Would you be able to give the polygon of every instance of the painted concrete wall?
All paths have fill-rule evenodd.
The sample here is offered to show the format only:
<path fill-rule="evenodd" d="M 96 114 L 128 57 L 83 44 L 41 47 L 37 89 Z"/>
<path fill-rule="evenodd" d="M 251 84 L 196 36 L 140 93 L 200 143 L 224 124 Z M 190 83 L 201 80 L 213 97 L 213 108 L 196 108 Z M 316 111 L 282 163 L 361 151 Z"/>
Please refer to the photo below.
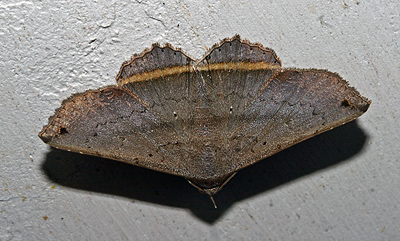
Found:
<path fill-rule="evenodd" d="M 0 139 L 0 240 L 395 240 L 399 238 L 400 160 L 399 151 L 400 79 L 400 1 L 339 0 L 263 1 L 258 0 L 206 1 L 122 1 L 21 1 L 5 0 L 0 2 Z M 36 135 L 64 98 L 74 93 L 112 84 L 122 62 L 156 42 L 172 44 L 199 59 L 214 43 L 238 33 L 253 42 L 258 42 L 275 50 L 286 67 L 322 68 L 339 73 L 364 95 L 373 101 L 369 111 L 356 121 L 304 142 L 240 172 L 215 198 L 220 208 L 214 210 L 209 199 L 190 186 L 184 179 L 108 160 L 50 149 Z"/>

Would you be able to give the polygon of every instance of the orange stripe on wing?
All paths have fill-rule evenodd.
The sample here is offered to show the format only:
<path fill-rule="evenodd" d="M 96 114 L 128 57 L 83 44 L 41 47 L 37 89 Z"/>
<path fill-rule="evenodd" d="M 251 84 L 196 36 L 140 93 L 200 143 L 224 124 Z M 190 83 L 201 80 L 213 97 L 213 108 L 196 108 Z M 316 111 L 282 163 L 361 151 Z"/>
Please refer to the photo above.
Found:
<path fill-rule="evenodd" d="M 180 74 L 187 72 L 197 72 L 215 70 L 222 70 L 243 71 L 247 71 L 260 70 L 264 69 L 266 70 L 277 69 L 281 68 L 278 64 L 274 64 L 266 62 L 259 62 L 255 63 L 249 62 L 223 62 L 214 64 L 197 66 L 177 66 L 163 69 L 159 69 L 152 71 L 134 75 L 130 77 L 118 82 L 118 86 L 122 86 L 129 83 L 146 81 L 149 80 L 173 75 Z"/>

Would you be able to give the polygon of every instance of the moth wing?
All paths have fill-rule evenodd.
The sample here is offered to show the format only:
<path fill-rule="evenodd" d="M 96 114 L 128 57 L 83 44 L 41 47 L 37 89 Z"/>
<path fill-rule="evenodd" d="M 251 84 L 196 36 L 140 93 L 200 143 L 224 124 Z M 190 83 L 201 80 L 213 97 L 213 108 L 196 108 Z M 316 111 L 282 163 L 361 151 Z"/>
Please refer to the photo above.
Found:
<path fill-rule="evenodd" d="M 50 119 L 48 125 L 39 133 L 39 137 L 46 143 L 57 148 L 75 152 L 103 157 L 120 161 L 160 171 L 184 176 L 186 173 L 185 160 L 180 153 L 179 141 L 172 125 L 157 115 L 140 102 L 138 98 L 122 88 L 118 87 L 108 87 L 97 90 L 92 90 L 77 94 L 64 101 L 62 105 Z"/>
<path fill-rule="evenodd" d="M 232 161 L 232 172 L 241 169 L 293 145 L 326 131 L 351 121 L 365 113 L 370 105 L 370 101 L 360 95 L 355 89 L 348 86 L 347 82 L 338 75 L 324 70 L 308 69 L 281 69 L 272 76 L 259 90 L 257 97 L 240 113 L 235 113 L 234 122 L 227 128 L 226 139 L 230 141 L 229 148 L 233 150 L 232 155 L 225 158 Z"/>

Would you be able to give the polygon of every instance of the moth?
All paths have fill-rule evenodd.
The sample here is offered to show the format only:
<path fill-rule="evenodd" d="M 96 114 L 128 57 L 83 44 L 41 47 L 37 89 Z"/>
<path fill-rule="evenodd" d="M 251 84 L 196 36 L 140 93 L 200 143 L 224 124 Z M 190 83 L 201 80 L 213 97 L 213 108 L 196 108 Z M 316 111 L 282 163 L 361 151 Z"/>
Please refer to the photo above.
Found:
<path fill-rule="evenodd" d="M 365 113 L 371 102 L 361 95 L 337 74 L 325 70 L 311 69 L 283 68 L 279 59 L 272 49 L 241 39 L 238 35 L 229 39 L 225 39 L 211 48 L 202 59 L 196 60 L 169 44 L 163 45 L 153 44 L 151 48 L 133 56 L 129 61 L 124 62 L 116 78 L 117 85 L 104 87 L 75 94 L 63 101 L 60 107 L 39 134 L 40 138 L 52 147 L 111 159 L 183 177 L 201 192 L 210 196 L 213 201 L 213 196 L 240 170 L 300 142 L 353 120 Z"/>

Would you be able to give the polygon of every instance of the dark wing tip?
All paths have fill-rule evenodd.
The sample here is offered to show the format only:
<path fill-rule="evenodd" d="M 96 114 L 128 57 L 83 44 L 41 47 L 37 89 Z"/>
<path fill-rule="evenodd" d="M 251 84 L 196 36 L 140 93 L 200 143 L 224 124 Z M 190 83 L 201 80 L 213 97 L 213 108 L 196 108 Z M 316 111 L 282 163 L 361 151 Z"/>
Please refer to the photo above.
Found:
<path fill-rule="evenodd" d="M 48 143 L 52 140 L 52 135 L 47 134 L 45 131 L 47 127 L 48 126 L 44 126 L 42 131 L 38 134 L 38 136 L 43 142 L 47 144 Z"/>

